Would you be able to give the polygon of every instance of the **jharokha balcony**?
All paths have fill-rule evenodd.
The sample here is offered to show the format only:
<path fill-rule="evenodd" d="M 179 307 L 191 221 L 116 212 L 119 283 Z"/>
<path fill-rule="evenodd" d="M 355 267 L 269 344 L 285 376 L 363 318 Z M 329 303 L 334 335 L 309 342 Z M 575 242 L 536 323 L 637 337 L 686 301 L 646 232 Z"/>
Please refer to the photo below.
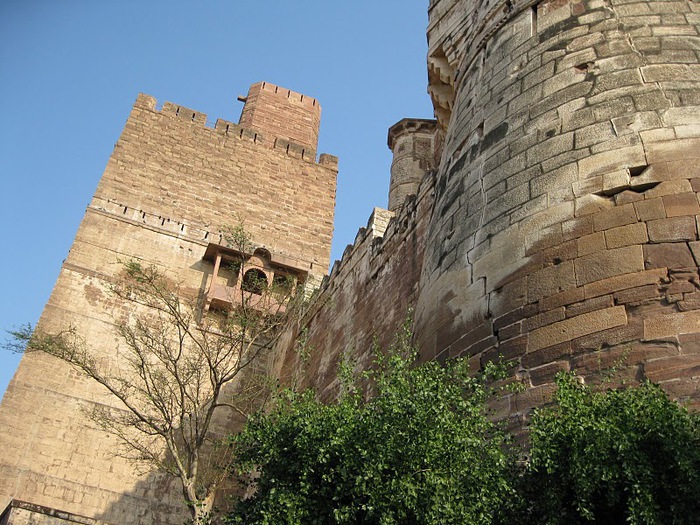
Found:
<path fill-rule="evenodd" d="M 213 270 L 207 282 L 204 304 L 204 312 L 211 310 L 226 311 L 244 306 L 277 314 L 285 312 L 287 301 L 305 281 L 307 273 L 292 261 L 278 257 L 273 258 L 269 251 L 261 247 L 249 254 L 221 245 L 210 243 L 207 247 L 203 259 L 213 264 Z"/>

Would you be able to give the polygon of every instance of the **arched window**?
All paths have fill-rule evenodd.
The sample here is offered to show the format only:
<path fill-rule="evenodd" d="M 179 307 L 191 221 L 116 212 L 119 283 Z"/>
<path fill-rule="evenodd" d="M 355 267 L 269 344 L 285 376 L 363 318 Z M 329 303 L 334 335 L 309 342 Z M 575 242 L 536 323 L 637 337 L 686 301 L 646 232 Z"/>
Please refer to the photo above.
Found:
<path fill-rule="evenodd" d="M 243 277 L 241 288 L 244 291 L 259 295 L 263 293 L 268 284 L 266 273 L 261 270 L 256 268 L 247 270 Z"/>

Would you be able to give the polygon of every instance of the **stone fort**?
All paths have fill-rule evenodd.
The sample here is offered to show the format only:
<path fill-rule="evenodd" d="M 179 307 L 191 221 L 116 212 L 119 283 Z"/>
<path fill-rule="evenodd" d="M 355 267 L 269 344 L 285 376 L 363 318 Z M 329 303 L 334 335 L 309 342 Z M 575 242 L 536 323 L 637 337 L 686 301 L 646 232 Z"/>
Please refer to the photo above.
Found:
<path fill-rule="evenodd" d="M 521 429 L 531 409 L 551 399 L 555 374 L 572 369 L 593 384 L 614 367 L 624 380 L 651 379 L 693 409 L 700 406 L 700 6 L 698 0 L 430 0 L 428 30 L 428 87 L 437 120 L 403 119 L 388 130 L 388 145 L 393 153 L 388 210 L 377 208 L 328 274 L 338 162 L 334 156 L 316 153 L 321 108 L 317 100 L 265 82 L 252 85 L 238 124 L 219 120 L 212 127 L 198 111 L 139 95 L 84 218 L 39 324 L 46 331 L 73 324 L 111 360 L 119 349 L 111 324 L 120 307 L 106 291 L 119 271 L 119 259 L 134 258 L 155 264 L 196 292 L 216 286 L 215 257 L 222 244 L 221 228 L 236 212 L 244 216 L 256 245 L 266 250 L 269 272 L 292 273 L 319 291 L 306 315 L 287 329 L 269 364 L 283 382 L 303 370 L 303 382 L 328 400 L 335 394 L 338 361 L 350 351 L 360 365 L 368 363 L 373 339 L 386 346 L 412 309 L 416 341 L 422 361 L 465 357 L 476 369 L 499 355 L 518 364 L 512 373 L 526 388 L 495 400 L 492 414 L 513 429 Z M 115 440 L 87 424 L 81 406 L 114 401 L 69 366 L 43 354 L 25 354 L 0 408 L 0 524 L 106 523 L 123 525 L 183 523 L 184 506 L 175 483 L 156 473 L 137 475 L 128 463 L 112 456 Z M 302 330 L 312 351 L 304 365 L 294 346 Z"/>

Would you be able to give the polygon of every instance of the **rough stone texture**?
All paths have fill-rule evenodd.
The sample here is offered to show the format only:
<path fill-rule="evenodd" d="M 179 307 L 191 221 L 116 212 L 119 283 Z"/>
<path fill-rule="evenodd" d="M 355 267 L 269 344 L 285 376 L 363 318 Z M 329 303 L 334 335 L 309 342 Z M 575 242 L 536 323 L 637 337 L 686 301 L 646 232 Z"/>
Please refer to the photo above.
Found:
<path fill-rule="evenodd" d="M 391 129 L 389 142 L 393 152 L 391 211 L 377 209 L 333 268 L 305 315 L 289 327 L 270 364 L 282 380 L 315 387 L 326 400 L 336 394 L 338 363 L 348 355 L 362 368 L 370 364 L 372 345 L 387 346 L 412 308 L 421 360 L 466 357 L 475 369 L 500 356 L 515 362 L 514 377 L 526 387 L 495 402 L 495 417 L 509 420 L 509 429 L 520 430 L 532 409 L 551 400 L 556 372 L 573 369 L 589 383 L 650 378 L 691 407 L 700 408 L 700 199 L 700 3 L 689 0 L 487 0 L 431 0 L 429 10 L 428 90 L 434 102 L 437 132 L 426 133 L 433 123 L 406 119 Z M 317 105 L 266 83 L 252 87 L 242 119 L 256 131 L 218 120 L 214 130 L 204 127 L 206 116 L 168 103 L 158 112 L 151 98 L 140 96 L 84 221 L 41 322 L 48 328 L 69 322 L 92 329 L 91 337 L 111 353 L 116 347 L 108 322 L 120 305 L 110 305 L 103 292 L 119 257 L 135 255 L 170 269 L 197 290 L 210 272 L 200 258 L 204 248 L 233 210 L 243 213 L 258 242 L 317 277 L 326 269 L 331 229 L 336 160 L 324 155 L 316 164 Z M 109 402 L 76 374 L 41 356 L 25 356 L 0 410 L 0 450 L 7 451 L 0 464 L 0 505 L 18 497 L 120 523 L 166 523 L 176 503 L 156 478 L 138 480 L 108 454 L 105 437 L 87 427 L 78 408 L 86 402 Z M 291 105 L 286 119 L 278 116 L 286 101 Z M 274 168 L 295 176 L 274 178 Z M 311 124 L 298 135 L 300 123 Z M 293 129 L 279 130 L 286 120 Z"/>
<path fill-rule="evenodd" d="M 432 0 L 430 5 L 429 40 L 430 91 L 445 135 L 416 308 L 417 341 L 427 357 L 445 352 L 452 340 L 469 339 L 461 352 L 478 364 L 500 353 L 517 361 L 517 377 L 533 389 L 551 384 L 556 370 L 572 368 L 595 383 L 602 374 L 598 362 L 617 363 L 622 377 L 653 377 L 695 407 L 700 406 L 697 362 L 677 358 L 688 344 L 682 337 L 700 332 L 698 320 L 698 199 L 697 167 L 700 162 L 699 58 L 697 52 L 700 32 L 697 1 L 578 0 L 500 1 Z M 531 403 L 519 402 L 527 392 L 510 396 L 510 417 L 526 417 Z M 639 345 L 656 345 L 654 352 L 638 353 Z M 472 277 L 466 284 L 459 281 L 466 273 Z M 462 257 L 446 257 L 453 250 Z"/>
<path fill-rule="evenodd" d="M 700 122 L 698 63 L 698 3 L 683 0 L 666 2 L 602 0 L 488 1 L 432 0 L 429 13 L 429 92 L 433 99 L 439 130 L 434 140 L 439 166 L 425 176 L 418 192 L 418 213 L 409 225 L 417 234 L 417 257 L 400 249 L 376 251 L 363 232 L 348 250 L 302 324 L 310 354 L 309 363 L 301 364 L 292 350 L 295 331 L 276 363 L 285 378 L 293 370 L 328 397 L 333 395 L 334 368 L 343 353 L 354 354 L 360 366 L 366 365 L 373 337 L 388 342 L 402 320 L 397 314 L 415 306 L 416 340 L 423 360 L 465 356 L 476 368 L 500 355 L 516 362 L 516 376 L 528 389 L 498 402 L 498 417 L 513 418 L 517 429 L 533 407 L 549 401 L 556 371 L 574 369 L 592 383 L 600 382 L 615 367 L 620 379 L 654 378 L 691 406 L 700 406 L 699 375 L 695 360 L 674 358 L 696 348 L 697 312 L 700 302 L 698 266 L 698 172 L 700 145 L 696 129 Z M 388 229 L 381 241 L 381 247 L 397 246 L 406 235 Z M 420 283 L 406 282 L 405 263 L 411 261 L 410 277 L 420 273 Z M 392 173 L 392 187 L 398 187 L 403 171 Z M 390 141 L 397 165 L 402 152 Z M 398 209 L 394 222 L 406 222 Z M 408 145 L 415 137 L 409 134 L 402 138 Z"/>
<path fill-rule="evenodd" d="M 319 284 L 329 265 L 338 159 L 326 154 L 315 160 L 315 143 L 302 146 L 262 132 L 278 128 L 250 129 L 220 120 L 208 128 L 204 114 L 166 102 L 159 111 L 152 96 L 139 95 L 86 213 L 38 326 L 50 332 L 72 325 L 87 338 L 87 344 L 104 350 L 106 360 L 119 355 L 119 339 L 114 335 L 112 322 L 130 313 L 107 290 L 122 268 L 121 262 L 133 258 L 156 265 L 188 291 L 198 292 L 210 286 L 213 264 L 202 259 L 209 242 L 221 244 L 220 228 L 240 215 L 255 244 L 270 251 L 273 262 L 280 261 L 306 275 L 310 284 Z M 170 482 L 159 474 L 138 475 L 131 464 L 115 456 L 116 440 L 91 426 L 82 411 L 92 403 L 115 403 L 109 395 L 67 365 L 46 355 L 26 353 L 6 393 L 0 411 L 0 509 L 14 499 L 122 525 L 183 523 L 184 504 L 178 482 Z M 300 106 L 311 118 L 309 137 L 317 133 L 318 102 L 302 105 L 286 97 L 273 100 L 280 127 L 287 116 L 296 133 L 301 130 Z M 244 111 L 264 116 L 269 97 L 249 97 Z"/>
<path fill-rule="evenodd" d="M 401 207 L 408 196 L 416 195 L 420 184 L 427 171 L 434 169 L 435 136 L 436 124 L 435 120 L 411 119 L 403 119 L 389 129 L 388 138 L 388 147 L 394 153 L 391 168 L 391 179 L 389 191 L 388 207 L 391 212 L 396 211 Z"/>

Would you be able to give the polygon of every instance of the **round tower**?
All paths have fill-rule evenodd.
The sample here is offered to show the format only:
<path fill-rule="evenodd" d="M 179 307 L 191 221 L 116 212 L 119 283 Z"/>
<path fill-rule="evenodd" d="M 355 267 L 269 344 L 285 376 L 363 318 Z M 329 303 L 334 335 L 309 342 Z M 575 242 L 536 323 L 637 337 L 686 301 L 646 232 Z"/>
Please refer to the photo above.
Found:
<path fill-rule="evenodd" d="M 617 379 L 636 380 L 647 378 L 661 384 L 676 398 L 700 405 L 700 244 L 698 237 L 700 174 L 700 4 L 690 0 L 621 2 L 613 0 L 476 1 L 472 0 L 432 0 L 430 5 L 429 46 L 429 88 L 444 141 L 416 311 L 416 331 L 424 359 L 468 356 L 477 367 L 500 355 L 516 363 L 515 374 L 528 388 L 503 400 L 499 415 L 519 418 L 551 397 L 555 373 L 574 369 L 589 382 L 599 381 L 613 369 Z"/>
<path fill-rule="evenodd" d="M 394 155 L 391 167 L 391 178 L 389 192 L 388 209 L 393 212 L 400 208 L 407 196 L 416 194 L 420 183 L 426 173 L 434 168 L 434 139 L 437 122 L 433 120 L 405 118 L 393 125 L 388 132 L 388 146 Z"/>

